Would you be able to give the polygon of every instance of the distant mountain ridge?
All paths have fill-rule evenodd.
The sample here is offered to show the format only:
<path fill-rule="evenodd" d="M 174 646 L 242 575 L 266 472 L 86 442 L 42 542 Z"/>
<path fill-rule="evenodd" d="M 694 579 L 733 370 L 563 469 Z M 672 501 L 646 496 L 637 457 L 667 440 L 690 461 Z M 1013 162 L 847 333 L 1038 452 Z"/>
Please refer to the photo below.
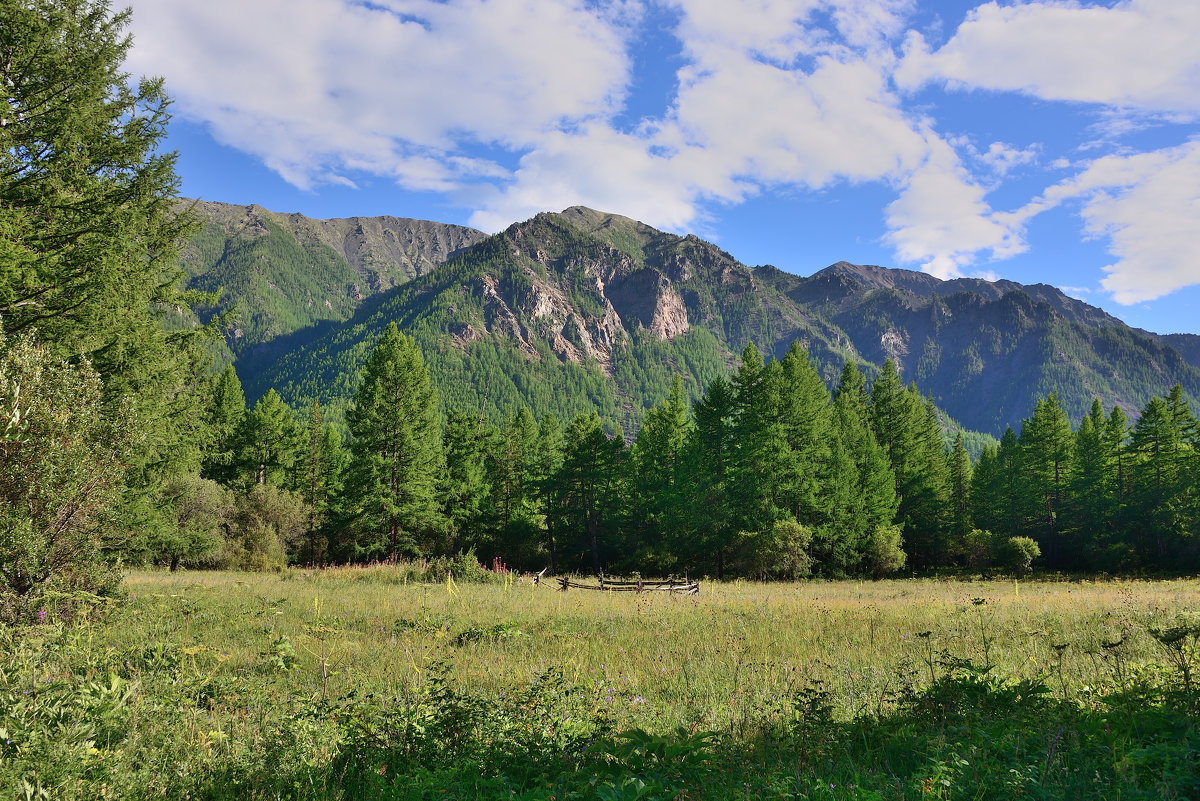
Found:
<path fill-rule="evenodd" d="M 888 358 L 951 416 L 969 428 L 997 434 L 1031 414 L 1036 399 L 1054 391 L 1074 419 L 1096 398 L 1136 415 L 1149 398 L 1180 382 L 1191 401 L 1200 396 L 1200 336 L 1145 333 L 1051 286 L 965 278 L 946 281 L 918 272 L 840 262 L 807 277 L 740 263 L 729 253 L 696 237 L 669 234 L 628 218 L 580 207 L 538 215 L 491 237 L 460 227 L 384 218 L 321 221 L 217 204 L 205 230 L 220 232 L 226 260 L 197 275 L 197 286 L 228 280 L 222 264 L 237 265 L 233 279 L 269 272 L 271 260 L 287 255 L 278 280 L 295 288 L 285 300 L 310 315 L 275 313 L 275 329 L 257 327 L 238 348 L 238 366 L 251 398 L 273 385 L 297 406 L 318 398 L 335 406 L 351 397 L 360 363 L 390 320 L 418 339 L 446 403 L 495 413 L 512 403 L 562 415 L 594 407 L 615 424 L 635 426 L 642 411 L 665 397 L 671 373 L 681 373 L 693 396 L 734 364 L 747 341 L 778 357 L 796 340 L 805 346 L 830 382 L 850 358 L 872 373 Z M 373 272 L 372 293 L 355 297 L 346 284 Z M 417 245 L 402 260 L 391 246 L 405 230 Z M 237 292 L 251 318 L 262 289 Z M 389 253 L 388 270 L 376 268 Z"/>
<path fill-rule="evenodd" d="M 1096 396 L 1107 406 L 1119 405 L 1135 417 L 1152 395 L 1164 393 L 1177 381 L 1193 399 L 1200 397 L 1200 371 L 1172 346 L 1171 339 L 1133 329 L 1112 315 L 1045 284 L 1030 285 L 968 278 L 944 280 L 912 271 L 838 263 L 809 277 L 777 276 L 776 285 L 792 299 L 845 331 L 862 359 L 877 365 L 888 358 L 962 424 L 995 434 L 1029 416 L 1036 398 L 1055 392 L 1073 420 L 1081 417 Z"/>

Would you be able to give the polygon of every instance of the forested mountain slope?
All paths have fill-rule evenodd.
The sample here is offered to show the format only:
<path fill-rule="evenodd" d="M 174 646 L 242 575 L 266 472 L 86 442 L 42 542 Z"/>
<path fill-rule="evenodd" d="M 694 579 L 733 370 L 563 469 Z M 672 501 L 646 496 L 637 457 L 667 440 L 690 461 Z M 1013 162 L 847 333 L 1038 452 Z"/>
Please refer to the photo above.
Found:
<path fill-rule="evenodd" d="M 389 321 L 395 321 L 423 347 L 434 380 L 448 406 L 496 414 L 513 405 L 528 405 L 537 416 L 549 411 L 564 418 L 595 407 L 606 420 L 626 427 L 635 425 L 643 410 L 665 399 L 673 373 L 682 374 L 689 392 L 696 395 L 716 376 L 725 373 L 747 342 L 780 343 L 801 339 L 822 362 L 839 367 L 852 354 L 837 344 L 837 332 L 755 277 L 754 271 L 702 239 L 666 234 L 627 219 L 583 209 L 569 209 L 561 214 L 542 214 L 471 247 L 443 267 L 366 303 L 353 319 L 270 363 L 245 361 L 242 371 L 250 396 L 275 385 L 290 403 L 301 405 L 317 398 L 333 407 L 352 394 L 358 369 Z"/>
<path fill-rule="evenodd" d="M 1118 405 L 1135 417 L 1148 400 L 1180 382 L 1190 399 L 1200 398 L 1200 369 L 1183 358 L 1171 342 L 1188 342 L 1186 337 L 1161 337 L 1131 328 L 1105 312 L 1043 284 L 1034 285 L 966 279 L 943 281 L 920 272 L 838 263 L 806 279 L 780 274 L 773 283 L 798 304 L 842 329 L 864 359 L 877 364 L 891 357 L 906 378 L 914 381 L 945 410 L 968 427 L 997 434 L 1031 415 L 1036 399 L 1054 392 L 1072 420 L 1083 417 L 1095 396 L 1107 407 Z"/>
<path fill-rule="evenodd" d="M 221 293 L 216 306 L 199 309 L 205 317 L 235 309 L 227 329 L 226 343 L 234 355 L 267 347 L 270 342 L 323 321 L 347 320 L 362 300 L 431 271 L 458 252 L 486 237 L 482 232 L 460 226 L 386 216 L 317 220 L 298 214 L 275 213 L 255 205 L 243 206 L 201 201 L 184 201 L 203 225 L 181 253 L 181 264 L 187 276 L 189 289 Z"/>
<path fill-rule="evenodd" d="M 595 407 L 609 423 L 635 427 L 642 411 L 665 399 L 671 373 L 679 372 L 693 398 L 753 340 L 765 354 L 782 355 L 794 340 L 805 346 L 828 381 L 852 358 L 871 376 L 889 358 L 951 417 L 968 428 L 998 435 L 1031 415 L 1037 400 L 1054 391 L 1073 420 L 1086 413 L 1094 396 L 1135 416 L 1150 398 L 1179 382 L 1190 400 L 1200 398 L 1199 338 L 1189 335 L 1160 336 L 1131 328 L 1116 318 L 1050 286 L 965 278 L 945 281 L 914 271 L 838 263 L 807 277 L 742 264 L 719 248 L 694 236 L 679 237 L 619 216 L 581 207 L 539 215 L 490 238 L 463 228 L 391 219 L 321 221 L 211 203 L 209 224 L 188 252 L 194 263 L 216 265 L 192 281 L 200 289 L 222 282 L 243 307 L 233 340 L 240 372 L 252 399 L 274 385 L 293 406 L 319 399 L 335 409 L 352 395 L 359 367 L 388 322 L 395 319 L 425 350 L 434 381 L 450 407 L 482 410 L 489 417 L 517 404 L 566 417 Z M 388 250 L 404 224 L 416 248 L 410 251 Z M 391 270 L 375 269 L 389 253 Z"/>

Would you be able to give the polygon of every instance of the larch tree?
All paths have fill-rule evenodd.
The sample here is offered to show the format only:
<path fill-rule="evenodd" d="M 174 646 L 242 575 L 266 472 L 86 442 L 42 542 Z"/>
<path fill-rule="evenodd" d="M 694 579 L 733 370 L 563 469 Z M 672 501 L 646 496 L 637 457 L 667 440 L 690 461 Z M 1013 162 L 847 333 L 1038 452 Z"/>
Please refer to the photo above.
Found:
<path fill-rule="evenodd" d="M 100 404 L 92 411 L 122 426 L 133 416 L 139 447 L 105 466 L 95 479 L 110 497 L 108 522 L 84 560 L 99 564 L 110 553 L 145 546 L 145 533 L 171 522 L 161 490 L 172 477 L 199 470 L 205 426 L 202 416 L 203 358 L 188 325 L 190 297 L 179 288 L 178 252 L 194 223 L 178 202 L 174 152 L 163 150 L 170 102 L 159 79 L 132 81 L 122 66 L 132 43 L 127 33 L 130 11 L 112 12 L 108 0 L 0 0 L 0 322 L 11 335 L 33 334 L 49 360 L 64 360 L 99 380 Z M 125 471 L 114 488 L 109 476 L 115 464 Z M 50 477 L 26 474 L 31 485 Z M 64 432 L 45 432 L 50 441 Z"/>
<path fill-rule="evenodd" d="M 1057 568 L 1064 558 L 1062 537 L 1065 511 L 1069 500 L 1070 480 L 1073 467 L 1075 437 L 1068 419 L 1054 393 L 1037 402 L 1032 416 L 1023 423 L 1019 439 L 1021 488 L 1019 503 L 1027 532 L 1039 542 L 1048 562 Z"/>
<path fill-rule="evenodd" d="M 400 332 L 394 322 L 389 324 L 378 344 L 366 360 L 347 420 L 351 436 L 352 464 L 347 494 L 353 498 L 352 513 L 358 525 L 351 549 L 357 557 L 393 558 L 431 551 L 444 526 L 438 502 L 437 485 L 443 459 L 437 415 L 437 398 L 420 352 L 414 340 Z"/>
<path fill-rule="evenodd" d="M 134 84 L 121 67 L 132 43 L 126 32 L 130 11 L 112 13 L 107 0 L 0 0 L 0 291 L 0 318 L 10 335 L 37 329 L 39 340 L 55 357 L 87 358 L 102 379 L 106 403 L 131 398 L 145 440 L 132 466 L 152 475 L 131 477 L 130 482 L 152 493 L 158 477 L 183 461 L 186 470 L 198 466 L 201 404 L 196 403 L 199 355 L 184 325 L 164 326 L 164 318 L 174 315 L 183 324 L 190 299 L 180 291 L 177 256 L 194 223 L 178 204 L 174 153 L 163 150 L 170 105 L 161 80 L 148 78 Z"/>
<path fill-rule="evenodd" d="M 668 399 L 647 411 L 631 452 L 632 487 L 633 500 L 638 513 L 632 522 L 639 530 L 641 539 L 648 556 L 661 568 L 668 567 L 673 561 L 668 555 L 667 538 L 684 525 L 683 514 L 686 504 L 681 485 L 682 462 L 690 430 L 688 407 L 680 378 L 676 374 Z"/>

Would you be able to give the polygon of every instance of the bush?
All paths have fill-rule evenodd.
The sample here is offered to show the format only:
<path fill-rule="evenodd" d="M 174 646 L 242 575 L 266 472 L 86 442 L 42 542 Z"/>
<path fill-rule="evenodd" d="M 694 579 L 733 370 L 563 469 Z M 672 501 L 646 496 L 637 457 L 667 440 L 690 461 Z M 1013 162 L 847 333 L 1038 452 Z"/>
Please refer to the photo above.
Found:
<path fill-rule="evenodd" d="M 793 580 L 810 576 L 812 567 L 812 559 L 808 552 L 813 538 L 811 530 L 789 517 L 775 522 L 770 529 L 763 532 L 742 534 L 743 546 L 738 568 L 743 573 L 763 579 L 776 579 Z"/>
<path fill-rule="evenodd" d="M 959 549 L 959 557 L 964 566 L 973 569 L 982 569 L 993 564 L 995 557 L 995 537 L 990 531 L 974 529 L 965 535 Z"/>
<path fill-rule="evenodd" d="M 148 538 L 147 547 L 152 561 L 169 564 L 171 571 L 181 567 L 212 567 L 220 561 L 225 543 L 224 533 L 233 511 L 230 493 L 217 482 L 191 475 L 181 475 L 166 481 L 161 494 L 161 503 L 166 513 L 164 523 Z"/>
<path fill-rule="evenodd" d="M 237 497 L 233 508 L 230 527 L 221 561 L 225 567 L 255 570 L 268 570 L 284 566 L 287 561 L 287 553 L 295 548 L 305 534 L 308 518 L 308 508 L 297 495 L 269 484 L 256 484 L 244 495 Z"/>
<path fill-rule="evenodd" d="M 113 591 L 118 582 L 104 562 L 101 546 L 104 535 L 115 533 L 118 527 L 113 511 L 121 492 L 127 461 L 133 450 L 137 428 L 128 404 L 104 404 L 101 378 L 85 359 L 77 366 L 54 359 L 30 334 L 10 343 L 0 331 L 0 406 L 5 412 L 5 428 L 0 440 L 0 567 L 0 609 L 5 616 L 18 618 L 48 591 L 102 594 Z"/>
<path fill-rule="evenodd" d="M 439 556 L 429 561 L 425 571 L 425 580 L 436 582 L 444 581 L 451 575 L 455 581 L 464 582 L 487 582 L 495 580 L 497 576 L 478 561 L 474 549 L 471 548 L 465 551 L 460 551 L 453 556 Z"/>
<path fill-rule="evenodd" d="M 1032 562 L 1041 556 L 1040 546 L 1030 537 L 1018 536 L 1009 538 L 996 545 L 996 562 L 998 566 L 1018 576 L 1026 576 L 1031 570 Z"/>
<path fill-rule="evenodd" d="M 903 549 L 902 532 L 900 526 L 894 525 L 878 526 L 869 538 L 864 551 L 863 568 L 872 578 L 878 580 L 904 567 L 906 563 L 906 555 Z"/>

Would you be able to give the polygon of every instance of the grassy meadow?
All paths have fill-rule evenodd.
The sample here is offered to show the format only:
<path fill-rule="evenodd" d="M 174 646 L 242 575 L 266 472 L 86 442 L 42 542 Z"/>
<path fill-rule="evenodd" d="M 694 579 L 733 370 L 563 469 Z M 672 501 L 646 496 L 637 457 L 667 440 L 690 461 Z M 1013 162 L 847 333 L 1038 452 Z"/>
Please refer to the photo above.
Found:
<path fill-rule="evenodd" d="M 126 577 L 124 599 L 86 611 L 77 620 L 0 630 L 0 798 L 510 798 L 550 799 L 851 798 L 1200 798 L 1199 678 L 1200 581 L 1027 582 L 918 580 L 781 584 L 703 583 L 699 596 L 587 592 L 503 574 L 486 583 L 420 583 L 398 568 L 378 566 L 269 574 L 133 572 Z"/>

